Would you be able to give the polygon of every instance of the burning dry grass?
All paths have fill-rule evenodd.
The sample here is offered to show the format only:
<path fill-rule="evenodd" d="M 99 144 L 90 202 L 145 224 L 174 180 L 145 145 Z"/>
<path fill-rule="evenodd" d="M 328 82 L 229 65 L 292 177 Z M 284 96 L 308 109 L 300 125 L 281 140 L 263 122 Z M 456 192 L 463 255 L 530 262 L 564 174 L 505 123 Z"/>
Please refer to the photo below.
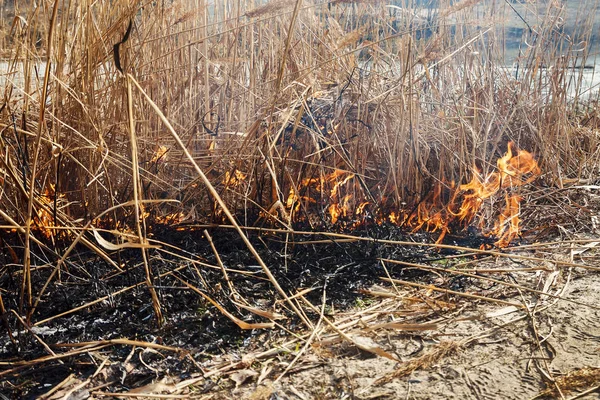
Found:
<path fill-rule="evenodd" d="M 0 294 L 31 323 L 49 285 L 63 277 L 70 256 L 82 245 L 112 266 L 115 274 L 123 273 L 122 249 L 139 248 L 157 320 L 161 322 L 161 304 L 153 285 L 160 273 L 152 268 L 150 234 L 153 225 L 193 222 L 233 225 L 277 292 L 308 328 L 314 327 L 299 303 L 283 290 L 241 228 L 257 226 L 282 230 L 292 236 L 295 229 L 349 231 L 390 224 L 412 231 L 436 232 L 441 249 L 448 234 L 474 227 L 494 239 L 496 247 L 505 247 L 519 237 L 523 222 L 521 206 L 532 199 L 531 185 L 537 182 L 559 191 L 568 183 L 594 181 L 600 164 L 597 100 L 581 84 L 583 69 L 573 68 L 588 63 L 589 52 L 573 47 L 589 39 L 594 21 L 586 18 L 570 36 L 555 26 L 566 10 L 556 2 L 549 5 L 535 30 L 525 34 L 514 72 L 503 65 L 502 26 L 493 24 L 517 11 L 511 7 L 489 8 L 475 0 L 438 8 L 413 4 L 403 7 L 371 2 L 225 2 L 181 1 L 138 4 L 127 2 L 83 1 L 10 7 L 4 2 L 0 10 L 15 22 L 0 28 L 0 41 L 8 70 L 0 78 L 3 94 L 0 106 L 0 214 L 5 222 L 1 232 L 7 258 L 23 268 L 14 274 L 19 282 Z M 35 284 L 30 275 L 40 264 L 51 265 L 51 273 Z M 114 231 L 113 243 L 97 235 Z"/>

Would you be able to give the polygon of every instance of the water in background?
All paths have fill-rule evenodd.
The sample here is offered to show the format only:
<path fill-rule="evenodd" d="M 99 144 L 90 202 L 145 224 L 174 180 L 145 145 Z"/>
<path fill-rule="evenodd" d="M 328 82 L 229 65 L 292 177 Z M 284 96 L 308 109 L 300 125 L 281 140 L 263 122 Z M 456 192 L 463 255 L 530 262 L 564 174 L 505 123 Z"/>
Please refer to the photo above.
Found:
<path fill-rule="evenodd" d="M 6 87 L 12 85 L 13 89 L 20 90 L 24 88 L 24 83 L 23 63 L 19 62 L 13 66 L 11 62 L 2 60 L 0 60 L 0 90 L 2 90 Z M 45 62 L 39 62 L 31 66 L 31 89 L 35 90 L 40 87 L 43 81 L 45 72 Z"/>

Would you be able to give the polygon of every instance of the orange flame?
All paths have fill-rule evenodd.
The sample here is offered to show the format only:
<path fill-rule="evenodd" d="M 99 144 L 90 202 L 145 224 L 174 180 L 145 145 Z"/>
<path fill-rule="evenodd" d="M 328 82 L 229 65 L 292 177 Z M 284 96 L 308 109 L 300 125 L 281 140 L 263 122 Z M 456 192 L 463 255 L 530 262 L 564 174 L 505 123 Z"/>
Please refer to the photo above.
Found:
<path fill-rule="evenodd" d="M 241 185 L 245 182 L 247 178 L 247 174 L 246 174 L 242 172 L 237 169 L 236 168 L 233 172 L 227 171 L 226 170 L 225 176 L 223 180 L 223 184 L 227 187 L 237 187 Z"/>
<path fill-rule="evenodd" d="M 164 162 L 168 161 L 167 160 L 167 155 L 166 155 L 169 150 L 167 146 L 164 146 L 160 145 L 154 154 L 151 160 L 151 163 Z"/>
<path fill-rule="evenodd" d="M 519 213 L 521 197 L 517 195 L 510 195 L 506 194 L 506 208 L 500 215 L 493 230 L 494 234 L 499 237 L 499 238 L 495 244 L 499 247 L 507 247 L 511 241 L 519 235 L 519 226 L 520 222 Z"/>
<path fill-rule="evenodd" d="M 481 229 L 485 229 L 485 219 L 479 215 L 485 200 L 492 200 L 499 194 L 503 194 L 505 201 L 504 210 L 499 214 L 493 228 L 483 233 L 497 237 L 496 246 L 503 247 L 508 246 L 519 234 L 520 221 L 519 214 L 522 197 L 514 193 L 516 189 L 531 182 L 539 176 L 541 171 L 532 154 L 524 150 L 519 150 L 515 155 L 515 145 L 511 142 L 505 155 L 497 160 L 495 170 L 485 175 L 475 167 L 470 181 L 457 187 L 454 183 L 446 184 L 440 183 L 434 186 L 430 194 L 411 211 L 403 210 L 394 210 L 384 217 L 378 217 L 378 224 L 387 221 L 397 225 L 410 227 L 413 232 L 421 230 L 440 233 L 436 243 L 441 243 L 445 236 L 451 231 L 451 227 L 461 226 L 465 228 L 474 222 L 478 215 L 480 219 L 478 224 Z M 316 178 L 303 179 L 297 190 L 311 187 L 324 194 L 328 213 L 332 224 L 341 224 L 347 228 L 354 228 L 360 225 L 361 219 L 369 202 L 356 199 L 348 191 L 356 186 L 347 184 L 356 176 L 352 173 L 337 169 L 330 174 Z M 288 210 L 295 212 L 300 208 L 300 199 L 316 203 L 312 198 L 299 196 L 294 189 L 290 189 L 286 205 Z M 349 221 L 350 216 L 355 221 Z"/>
<path fill-rule="evenodd" d="M 499 216 L 494 227 L 488 234 L 498 237 L 496 245 L 500 247 L 505 247 L 519 235 L 519 227 L 520 221 L 519 214 L 521 197 L 515 194 L 508 194 L 514 189 L 530 183 L 542 172 L 531 153 L 523 150 L 518 151 L 517 155 L 513 155 L 514 144 L 510 141 L 506 155 L 497 160 L 497 170 L 485 176 L 474 166 L 472 180 L 466 184 L 460 185 L 458 190 L 454 190 L 446 207 L 440 209 L 440 194 L 442 185 L 437 185 L 433 192 L 431 202 L 419 204 L 416 211 L 408 217 L 407 224 L 416 230 L 423 229 L 430 232 L 442 232 L 436 243 L 441 242 L 446 234 L 450 231 L 449 227 L 455 221 L 459 222 L 465 227 L 472 223 L 479 212 L 485 200 L 491 198 L 502 190 L 505 194 L 505 209 Z M 462 197 L 462 202 L 456 212 L 455 202 L 458 197 Z M 480 227 L 484 226 L 484 219 L 480 220 Z M 451 188 L 455 187 L 452 183 Z"/>
<path fill-rule="evenodd" d="M 54 208 L 54 197 L 56 196 L 55 185 L 50 182 L 44 191 L 44 192 L 39 198 L 41 204 L 37 209 L 32 222 L 33 228 L 40 232 L 44 236 L 50 239 L 54 239 L 55 231 L 54 229 L 55 225 L 54 217 L 51 212 Z M 65 195 L 62 193 L 58 195 L 57 202 L 61 206 L 64 201 Z"/>
<path fill-rule="evenodd" d="M 523 150 L 515 151 L 515 145 L 510 142 L 506 154 L 497 160 L 495 170 L 485 175 L 474 166 L 470 182 L 461 185 L 438 183 L 429 194 L 411 210 L 397 209 L 384 216 L 374 216 L 376 223 L 389 222 L 396 225 L 410 227 L 413 232 L 424 230 L 430 232 L 439 232 L 437 243 L 441 242 L 450 231 L 458 226 L 465 228 L 479 218 L 478 227 L 485 229 L 485 220 L 480 214 L 481 209 L 487 199 L 493 202 L 498 195 L 504 196 L 505 206 L 498 216 L 494 226 L 483 234 L 496 236 L 498 247 L 505 247 L 519 235 L 520 221 L 520 204 L 522 197 L 513 192 L 518 188 L 530 183 L 542 173 L 532 154 Z M 285 206 L 295 221 L 301 205 L 314 204 L 318 201 L 306 195 L 300 196 L 308 188 L 321 193 L 325 208 L 332 224 L 337 224 L 346 228 L 357 228 L 365 219 L 367 206 L 370 202 L 359 198 L 362 189 L 358 185 L 350 184 L 356 174 L 336 168 L 332 173 L 315 178 L 304 178 L 297 187 L 290 189 Z"/>
<path fill-rule="evenodd" d="M 335 169 L 332 173 L 314 178 L 306 178 L 302 180 L 298 188 L 300 191 L 305 188 L 311 188 L 322 194 L 327 205 L 327 210 L 332 224 L 338 223 L 342 218 L 345 219 L 354 214 L 362 213 L 368 203 L 364 202 L 357 205 L 354 211 L 354 196 L 351 194 L 346 194 L 342 197 L 342 189 L 355 177 L 354 173 L 349 172 L 339 169 Z M 315 200 L 307 196 L 299 196 L 295 189 L 291 187 L 286 202 L 286 207 L 293 215 L 298 211 L 301 202 L 307 203 L 316 203 Z"/>

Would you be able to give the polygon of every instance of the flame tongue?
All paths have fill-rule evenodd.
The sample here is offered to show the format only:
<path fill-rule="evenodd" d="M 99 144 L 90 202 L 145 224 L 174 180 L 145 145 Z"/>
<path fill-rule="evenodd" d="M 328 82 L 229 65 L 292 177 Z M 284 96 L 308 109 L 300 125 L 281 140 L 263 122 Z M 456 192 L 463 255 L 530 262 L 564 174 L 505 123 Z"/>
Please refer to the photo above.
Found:
<path fill-rule="evenodd" d="M 479 173 L 474 173 L 473 179 L 467 185 L 461 185 L 460 189 L 468 192 L 465 196 L 458 217 L 470 223 L 478 212 L 484 200 L 489 198 L 503 190 L 505 201 L 505 208 L 498 217 L 493 229 L 489 232 L 499 239 L 494 243 L 500 247 L 505 247 L 519 235 L 520 215 L 520 204 L 522 197 L 512 192 L 517 188 L 532 182 L 540 175 L 541 171 L 532 154 L 520 149 L 515 156 L 513 150 L 514 144 L 510 141 L 506 155 L 497 160 L 497 171 L 490 173 L 483 181 Z"/>
<path fill-rule="evenodd" d="M 515 238 L 519 235 L 519 225 L 520 223 L 519 212 L 521 197 L 517 195 L 507 195 L 505 196 L 506 202 L 506 208 L 500 215 L 493 230 L 494 234 L 499 238 L 495 244 L 500 247 L 506 247 Z"/>
<path fill-rule="evenodd" d="M 460 185 L 458 190 L 453 193 L 450 201 L 444 210 L 431 214 L 431 209 L 424 211 L 425 206 L 417 208 L 416 225 L 414 216 L 409 217 L 408 223 L 418 229 L 424 226 L 427 231 L 434 232 L 441 232 L 437 242 L 439 243 L 450 230 L 449 226 L 454 222 L 459 222 L 465 227 L 471 224 L 479 213 L 484 201 L 503 191 L 505 199 L 505 207 L 489 234 L 499 237 L 495 244 L 500 247 L 506 247 L 515 238 L 519 235 L 521 196 L 510 193 L 515 189 L 531 182 L 542 172 L 531 153 L 521 150 L 515 156 L 513 150 L 514 144 L 510 141 L 506 155 L 497 160 L 497 170 L 484 176 L 475 166 L 473 170 L 473 175 L 470 182 Z M 439 189 L 442 185 L 438 185 L 434 193 L 434 203 L 439 203 Z M 463 197 L 460 206 L 455 207 L 456 199 Z M 482 228 L 484 223 L 483 217 L 479 223 Z"/>

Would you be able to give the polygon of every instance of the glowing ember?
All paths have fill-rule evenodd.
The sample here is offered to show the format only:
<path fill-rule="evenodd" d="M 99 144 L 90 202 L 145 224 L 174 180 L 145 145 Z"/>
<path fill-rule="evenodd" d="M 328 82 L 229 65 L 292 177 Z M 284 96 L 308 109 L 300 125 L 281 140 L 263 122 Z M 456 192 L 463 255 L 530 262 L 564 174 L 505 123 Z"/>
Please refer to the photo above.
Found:
<path fill-rule="evenodd" d="M 168 225 L 177 224 L 181 223 L 184 219 L 186 215 L 182 212 L 178 212 L 180 213 L 173 213 L 162 216 L 158 216 L 155 218 L 155 222 L 159 224 L 164 224 Z"/>
<path fill-rule="evenodd" d="M 166 155 L 169 149 L 165 146 L 160 146 L 156 151 L 153 156 L 151 160 L 151 163 L 163 162 L 163 163 L 167 161 L 167 157 Z"/>
<path fill-rule="evenodd" d="M 242 172 L 237 169 L 236 168 L 233 172 L 227 171 L 226 170 L 225 176 L 223 180 L 223 184 L 227 187 L 237 187 L 239 186 L 246 181 L 248 175 Z"/>

